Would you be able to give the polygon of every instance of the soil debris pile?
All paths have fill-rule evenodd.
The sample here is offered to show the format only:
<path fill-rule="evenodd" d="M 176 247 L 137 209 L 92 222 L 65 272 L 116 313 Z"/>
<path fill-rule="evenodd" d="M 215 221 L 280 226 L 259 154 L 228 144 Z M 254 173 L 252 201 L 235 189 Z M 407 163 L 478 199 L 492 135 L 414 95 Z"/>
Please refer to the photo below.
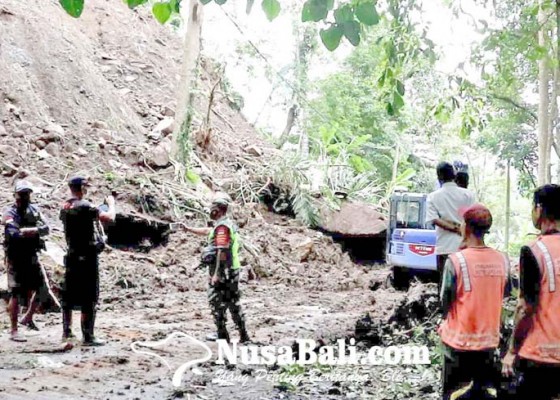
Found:
<path fill-rule="evenodd" d="M 374 304 L 385 309 L 384 314 L 376 313 L 375 319 L 368 315 L 357 321 L 355 331 L 357 340 L 382 345 L 389 345 L 389 343 L 410 343 L 411 339 L 420 339 L 420 336 L 428 337 L 433 333 L 437 323 L 441 318 L 437 288 L 437 284 L 433 283 L 426 284 L 419 282 L 413 282 L 405 295 L 392 289 L 379 288 L 374 295 Z"/>
<path fill-rule="evenodd" d="M 69 18 L 56 2 L 47 2 L 41 10 L 24 8 L 18 0 L 5 0 L 0 18 L 0 68 L 4 72 L 0 78 L 0 133 L 2 137 L 0 183 L 4 188 L 11 188 L 15 180 L 25 177 L 36 187 L 33 197 L 53 229 L 49 240 L 64 250 L 65 245 L 58 214 L 61 205 L 68 195 L 66 179 L 75 172 L 89 175 L 94 185 L 89 195 L 98 205 L 110 192 L 116 195 L 119 215 L 116 225 L 105 228 L 112 251 L 101 258 L 102 284 L 113 292 L 163 290 L 205 290 L 205 275 L 196 269 L 204 239 L 188 235 L 179 228 L 171 230 L 168 223 L 175 222 L 205 226 L 209 198 L 214 191 L 227 191 L 238 202 L 233 211 L 243 240 L 242 260 L 251 277 L 267 278 L 290 285 L 322 289 L 344 290 L 367 285 L 367 275 L 328 237 L 303 227 L 295 221 L 272 214 L 258 203 L 271 182 L 266 173 L 271 158 L 280 159 L 282 154 L 265 141 L 237 110 L 224 86 L 215 91 L 209 105 L 209 93 L 215 89 L 217 63 L 203 58 L 193 128 L 193 136 L 209 122 L 211 131 L 205 148 L 195 147 L 193 154 L 195 176 L 192 183 L 182 178 L 166 154 L 174 124 L 175 99 L 181 56 L 181 40 L 170 31 L 154 22 L 148 9 L 141 8 L 133 12 L 123 4 L 110 5 L 100 0 L 94 0 L 80 20 Z M 57 276 L 60 264 L 46 258 L 45 265 L 49 276 Z M 0 192 L 0 204 L 3 208 L 13 200 L 9 189 Z M 210 115 L 209 121 L 200 117 Z"/>

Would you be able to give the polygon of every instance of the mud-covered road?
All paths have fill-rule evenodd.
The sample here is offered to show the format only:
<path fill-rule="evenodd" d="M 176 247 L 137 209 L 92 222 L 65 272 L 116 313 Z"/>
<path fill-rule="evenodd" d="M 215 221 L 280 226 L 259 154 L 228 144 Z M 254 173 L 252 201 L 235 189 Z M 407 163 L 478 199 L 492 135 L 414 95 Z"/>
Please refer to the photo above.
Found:
<path fill-rule="evenodd" d="M 364 366 L 342 366 L 328 371 L 317 366 L 269 367 L 262 365 L 239 365 L 229 367 L 215 364 L 218 344 L 205 341 L 205 336 L 214 329 L 204 291 L 182 293 L 170 292 L 167 296 L 153 298 L 148 294 L 136 298 L 131 302 L 106 302 L 101 305 L 97 324 L 99 336 L 108 340 L 107 346 L 95 348 L 82 347 L 78 342 L 69 350 L 62 347 L 60 316 L 54 313 L 38 315 L 36 320 L 41 332 L 22 330 L 28 338 L 27 344 L 8 341 L 7 316 L 2 310 L 0 348 L 0 399 L 155 399 L 189 398 L 194 399 L 273 399 L 382 398 L 378 388 L 412 384 L 402 381 L 414 377 L 424 384 L 434 378 L 409 371 L 408 378 L 400 371 L 384 367 Z M 244 285 L 243 302 L 251 335 L 260 345 L 291 346 L 296 339 L 324 340 L 327 344 L 335 340 L 353 337 L 356 321 L 367 312 L 378 309 L 381 314 L 389 307 L 367 289 L 333 292 L 296 288 L 264 282 Z M 182 332 L 206 343 L 214 354 L 210 360 L 197 366 L 202 374 L 185 373 L 179 388 L 172 385 L 173 374 L 180 365 L 205 355 L 204 349 L 185 338 L 178 337 L 162 342 L 175 332 Z M 160 342 L 156 348 L 146 348 L 133 342 Z M 79 336 L 79 313 L 75 312 L 74 331 Z M 137 350 L 151 352 L 159 356 L 139 354 Z M 230 321 L 230 331 L 234 338 L 237 334 Z M 405 293 L 393 293 L 394 298 L 402 297 Z"/>

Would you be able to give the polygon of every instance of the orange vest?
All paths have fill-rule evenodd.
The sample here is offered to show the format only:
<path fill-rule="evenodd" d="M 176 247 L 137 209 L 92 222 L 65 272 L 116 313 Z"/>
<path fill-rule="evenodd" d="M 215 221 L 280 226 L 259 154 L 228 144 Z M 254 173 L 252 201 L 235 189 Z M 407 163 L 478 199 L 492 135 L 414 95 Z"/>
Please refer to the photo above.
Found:
<path fill-rule="evenodd" d="M 532 324 L 520 349 L 519 356 L 526 359 L 543 363 L 560 363 L 560 281 L 559 277 L 560 273 L 560 235 L 547 235 L 541 237 L 535 242 L 530 247 L 538 262 L 541 276 L 538 305 L 535 313 L 532 317 Z"/>
<path fill-rule="evenodd" d="M 457 285 L 455 299 L 445 319 L 439 329 L 439 333 L 443 342 L 454 349 L 476 351 L 497 348 L 499 344 L 502 305 L 507 277 L 509 273 L 509 262 L 504 254 L 489 248 L 468 248 L 449 256 L 454 267 Z"/>

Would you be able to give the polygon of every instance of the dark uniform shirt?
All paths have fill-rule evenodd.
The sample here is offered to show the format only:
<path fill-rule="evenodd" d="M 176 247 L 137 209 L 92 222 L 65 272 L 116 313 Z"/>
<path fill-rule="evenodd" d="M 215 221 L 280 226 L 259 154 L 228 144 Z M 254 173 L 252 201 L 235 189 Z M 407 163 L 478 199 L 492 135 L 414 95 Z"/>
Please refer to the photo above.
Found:
<path fill-rule="evenodd" d="M 35 255 L 41 249 L 41 237 L 45 236 L 49 234 L 49 228 L 38 208 L 34 205 L 30 205 L 23 211 L 19 211 L 17 205 L 14 204 L 5 210 L 2 221 L 5 225 L 5 234 L 4 243 L 6 256 L 11 260 L 22 257 Z M 39 235 L 31 237 L 23 237 L 20 230 L 23 228 L 38 228 Z"/>
<path fill-rule="evenodd" d="M 99 294 L 99 275 L 98 256 L 95 243 L 96 231 L 99 215 L 99 210 L 86 200 L 71 198 L 64 204 L 60 214 L 60 218 L 63 224 L 68 250 L 65 259 L 65 278 L 61 293 L 63 308 L 88 307 L 98 302 Z"/>
<path fill-rule="evenodd" d="M 99 217 L 99 210 L 88 201 L 72 198 L 65 203 L 60 213 L 60 218 L 64 227 L 65 236 L 69 252 L 85 252 L 95 248 L 95 240 L 96 224 Z"/>

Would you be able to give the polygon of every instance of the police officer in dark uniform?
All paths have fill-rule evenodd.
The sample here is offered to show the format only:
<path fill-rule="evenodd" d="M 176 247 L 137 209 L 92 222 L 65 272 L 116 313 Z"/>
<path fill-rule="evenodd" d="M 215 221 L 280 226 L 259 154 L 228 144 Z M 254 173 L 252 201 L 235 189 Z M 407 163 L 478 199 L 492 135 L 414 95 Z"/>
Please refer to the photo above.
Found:
<path fill-rule="evenodd" d="M 2 220 L 5 226 L 5 238 L 4 242 L 5 256 L 8 272 L 8 285 L 11 292 L 9 307 L 11 322 L 11 340 L 19 342 L 26 342 L 25 338 L 18 334 L 18 315 L 20 302 L 24 302 L 27 295 L 28 303 L 28 311 L 20 323 L 31 329 L 38 330 L 32 318 L 37 306 L 36 295 L 43 282 L 43 277 L 37 254 L 44 246 L 43 237 L 49 234 L 49 229 L 37 206 L 31 204 L 32 187 L 27 181 L 18 181 L 15 188 L 15 203 L 5 210 Z"/>
<path fill-rule="evenodd" d="M 111 196 L 107 197 L 106 202 L 108 207 L 107 211 L 101 211 L 84 198 L 89 186 L 88 179 L 79 175 L 70 179 L 68 183 L 72 195 L 65 203 L 60 213 L 60 218 L 63 223 L 68 250 L 65 259 L 65 281 L 62 289 L 63 327 L 63 341 L 74 337 L 71 329 L 72 323 L 72 311 L 77 308 L 81 309 L 81 325 L 84 345 L 91 346 L 104 345 L 103 341 L 95 337 L 94 331 L 96 308 L 99 296 L 99 282 L 98 255 L 105 248 L 100 226 L 100 222 L 109 223 L 115 221 L 115 199 Z"/>

